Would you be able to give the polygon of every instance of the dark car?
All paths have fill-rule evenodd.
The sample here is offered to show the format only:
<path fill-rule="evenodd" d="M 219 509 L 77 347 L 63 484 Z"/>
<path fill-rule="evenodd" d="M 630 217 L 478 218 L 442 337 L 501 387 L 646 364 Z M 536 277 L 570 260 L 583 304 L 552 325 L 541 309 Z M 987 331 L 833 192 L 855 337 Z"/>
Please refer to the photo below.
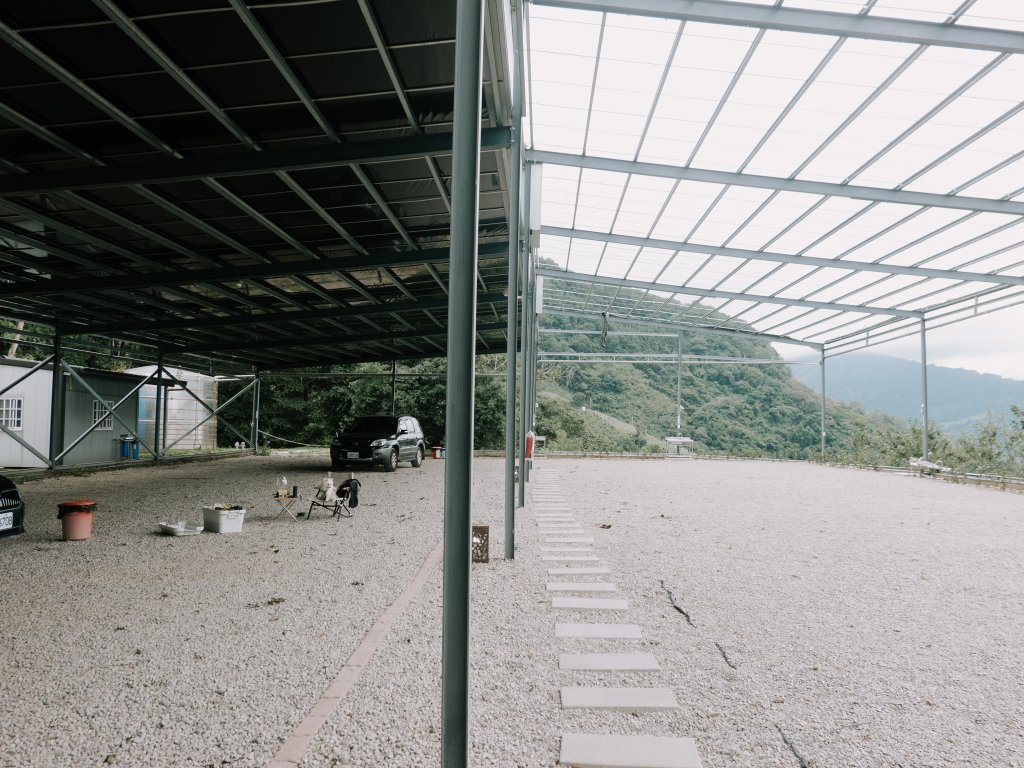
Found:
<path fill-rule="evenodd" d="M 332 469 L 338 469 L 347 464 L 379 464 L 389 473 L 397 468 L 399 461 L 410 461 L 413 467 L 421 467 L 425 452 L 422 428 L 416 418 L 409 416 L 375 415 L 356 418 L 346 429 L 336 436 L 331 446 L 331 459 Z"/>
<path fill-rule="evenodd" d="M 11 536 L 24 532 L 24 515 L 25 505 L 15 484 L 6 477 L 0 476 L 0 537 Z"/>

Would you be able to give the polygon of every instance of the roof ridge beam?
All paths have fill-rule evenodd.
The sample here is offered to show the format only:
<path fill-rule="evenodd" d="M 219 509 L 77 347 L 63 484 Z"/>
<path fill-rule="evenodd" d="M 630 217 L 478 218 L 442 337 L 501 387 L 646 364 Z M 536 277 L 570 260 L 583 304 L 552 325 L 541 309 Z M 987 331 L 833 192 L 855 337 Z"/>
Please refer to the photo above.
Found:
<path fill-rule="evenodd" d="M 408 137 L 328 144 L 310 148 L 239 153 L 218 157 L 191 158 L 148 164 L 95 167 L 57 171 L 41 171 L 0 177 L 0 197 L 27 195 L 78 189 L 96 189 L 141 184 L 159 184 L 181 181 L 272 173 L 277 171 L 313 169 L 451 155 L 452 133 L 432 133 Z M 511 133 L 509 128 L 490 128 L 481 131 L 481 151 L 501 149 L 510 144 Z"/>
<path fill-rule="evenodd" d="M 681 285 L 673 285 L 564 271 L 559 269 L 540 267 L 537 271 L 538 275 L 555 279 L 663 292 L 712 298 L 721 298 L 747 302 L 786 305 L 838 312 L 851 312 L 865 314 L 920 318 L 924 317 L 924 313 L 916 311 L 872 306 L 788 298 L 778 296 L 760 295 L 710 289 L 703 289 Z"/>
<path fill-rule="evenodd" d="M 763 5 L 741 2 L 721 2 L 717 0 L 532 0 L 534 5 L 707 23 L 842 37 L 862 38 L 890 42 L 996 51 L 1019 54 L 1024 52 L 1024 37 L 1017 31 L 957 24 L 948 24 L 905 19 Z"/>
<path fill-rule="evenodd" d="M 990 283 L 1001 285 L 1024 285 L 1024 276 L 1017 276 L 888 264 L 881 262 L 868 262 L 796 255 L 709 245 L 678 241 L 672 241 L 549 226 L 543 226 L 540 233 L 553 236 L 640 247 L 728 257 L 740 259 L 840 269 L 919 277 Z"/>
<path fill-rule="evenodd" d="M 585 156 L 539 150 L 529 150 L 525 153 L 528 162 L 541 163 L 588 169 L 723 185 L 731 185 L 879 202 L 1024 216 L 1024 202 L 922 192 L 778 177 L 633 161 L 590 155 Z"/>

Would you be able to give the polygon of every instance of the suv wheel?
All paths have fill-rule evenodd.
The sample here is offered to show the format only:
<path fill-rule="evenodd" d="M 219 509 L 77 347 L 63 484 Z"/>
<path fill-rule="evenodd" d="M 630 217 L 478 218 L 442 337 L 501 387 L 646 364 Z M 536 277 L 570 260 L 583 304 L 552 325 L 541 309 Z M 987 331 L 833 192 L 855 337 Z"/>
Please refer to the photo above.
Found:
<path fill-rule="evenodd" d="M 393 472 L 397 469 L 399 461 L 399 452 L 397 446 L 390 454 L 384 466 L 385 472 Z"/>
<path fill-rule="evenodd" d="M 424 458 L 424 450 L 422 446 L 418 446 L 416 450 L 416 454 L 411 463 L 412 467 L 418 468 L 422 465 Z"/>

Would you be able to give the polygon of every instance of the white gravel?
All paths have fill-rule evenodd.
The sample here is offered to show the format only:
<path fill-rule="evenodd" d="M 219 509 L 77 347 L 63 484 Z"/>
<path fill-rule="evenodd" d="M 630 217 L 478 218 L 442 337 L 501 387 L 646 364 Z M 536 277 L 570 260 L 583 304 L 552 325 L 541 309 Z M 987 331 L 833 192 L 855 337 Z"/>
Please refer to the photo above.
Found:
<path fill-rule="evenodd" d="M 569 502 L 630 609 L 615 614 L 555 611 L 545 589 L 547 564 L 531 508 L 519 513 L 517 560 L 502 560 L 503 461 L 480 458 L 475 464 L 474 522 L 491 525 L 491 564 L 473 566 L 472 761 L 473 766 L 553 766 L 564 731 L 694 737 L 705 766 L 800 766 L 830 766 L 1024 766 L 1024 531 L 1020 496 L 917 478 L 791 463 L 673 460 L 543 460 L 541 473 L 558 473 Z M 441 535 L 443 461 L 392 474 L 364 473 L 363 503 L 352 520 L 266 521 L 273 508 L 264 503 L 278 473 L 307 486 L 317 482 L 324 457 L 274 455 L 25 484 L 30 534 L 0 542 L 0 565 L 8 586 L 0 597 L 0 766 L 100 764 L 108 754 L 125 766 L 264 765 L 315 702 L 368 628 L 409 581 Z M 309 749 L 302 766 L 421 766 L 439 763 L 441 575 L 438 567 Z M 674 713 L 561 712 L 558 689 L 564 685 L 669 686 L 682 706 Z M 150 534 L 162 510 L 192 509 L 216 499 L 262 502 L 240 535 L 167 538 Z M 653 653 L 663 670 L 643 673 L 558 671 L 558 654 L 602 651 Z M 57 543 L 56 501 L 78 497 L 100 501 L 94 540 L 85 544 Z M 554 639 L 555 621 L 639 623 L 644 640 Z M 694 624 L 672 606 L 668 591 Z"/>

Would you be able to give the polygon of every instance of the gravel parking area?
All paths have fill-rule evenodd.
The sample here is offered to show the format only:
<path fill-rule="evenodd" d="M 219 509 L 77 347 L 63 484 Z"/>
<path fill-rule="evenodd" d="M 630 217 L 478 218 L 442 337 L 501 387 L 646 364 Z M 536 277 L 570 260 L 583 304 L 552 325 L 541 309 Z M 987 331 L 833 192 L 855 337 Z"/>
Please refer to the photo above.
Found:
<path fill-rule="evenodd" d="M 473 566 L 472 765 L 553 766 L 563 732 L 693 736 L 705 766 L 1024 766 L 1024 536 L 1020 495 L 917 478 L 793 463 L 683 460 L 539 460 L 539 473 L 560 478 L 562 491 L 611 575 L 584 579 L 613 581 L 630 608 L 617 615 L 552 610 L 541 541 L 531 507 L 519 512 L 516 561 L 502 560 L 502 459 L 475 461 L 474 522 L 491 525 L 491 563 Z M 363 473 L 362 503 L 352 520 L 271 521 L 270 492 L 279 473 L 309 488 L 325 468 L 321 455 L 290 454 L 115 472 L 26 483 L 30 534 L 0 542 L 0 569 L 8 586 L 0 596 L 0 766 L 124 764 L 162 766 L 264 766 L 321 695 L 366 631 L 409 582 L 441 537 L 443 461 L 427 461 L 422 469 Z M 307 751 L 302 767 L 432 765 L 440 759 L 440 567 L 390 631 L 381 648 Z M 675 713 L 561 712 L 558 689 L 565 685 L 670 686 L 681 704 Z M 212 500 L 255 502 L 242 534 L 170 538 L 152 533 L 164 510 L 195 510 Z M 655 673 L 559 672 L 559 652 L 649 651 L 662 663 Z M 60 543 L 55 503 L 76 496 L 100 501 L 93 541 Z M 554 639 L 555 620 L 637 623 L 643 641 Z"/>

